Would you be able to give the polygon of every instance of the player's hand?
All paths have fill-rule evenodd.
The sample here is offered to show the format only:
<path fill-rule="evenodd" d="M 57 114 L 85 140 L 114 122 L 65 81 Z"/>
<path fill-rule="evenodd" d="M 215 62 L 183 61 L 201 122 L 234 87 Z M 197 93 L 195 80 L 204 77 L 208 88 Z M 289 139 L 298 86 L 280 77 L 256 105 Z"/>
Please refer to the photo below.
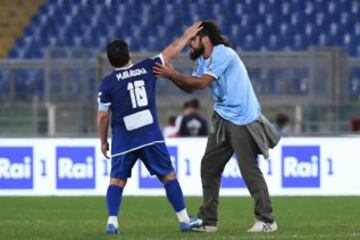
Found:
<path fill-rule="evenodd" d="M 194 37 L 196 36 L 196 35 L 203 27 L 201 26 L 202 22 L 197 22 L 193 24 L 193 25 L 186 29 L 185 33 L 184 34 L 185 38 L 188 40 L 189 40 Z"/>
<path fill-rule="evenodd" d="M 110 158 L 107 154 L 108 149 L 109 151 L 109 146 L 108 142 L 104 142 L 106 143 L 101 143 L 101 151 L 104 157 L 108 159 L 110 159 Z"/>
<path fill-rule="evenodd" d="M 171 63 L 165 63 L 165 65 L 164 65 L 157 63 L 156 64 L 153 68 L 153 73 L 158 77 L 162 77 L 171 79 L 172 78 L 176 75 L 176 71 L 174 67 Z"/>

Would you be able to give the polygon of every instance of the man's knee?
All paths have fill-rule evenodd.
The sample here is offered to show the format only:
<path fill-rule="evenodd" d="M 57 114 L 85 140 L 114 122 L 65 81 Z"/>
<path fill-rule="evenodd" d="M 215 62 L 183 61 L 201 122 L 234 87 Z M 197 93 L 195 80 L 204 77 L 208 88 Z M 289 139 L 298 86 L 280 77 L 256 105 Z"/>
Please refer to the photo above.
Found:
<path fill-rule="evenodd" d="M 200 174 L 202 179 L 212 179 L 221 177 L 222 171 L 223 173 L 224 168 L 220 166 L 211 165 L 207 163 L 207 161 L 203 159 L 201 165 L 201 170 Z"/>
<path fill-rule="evenodd" d="M 214 178 L 215 177 L 218 175 L 217 171 L 214 170 L 218 167 L 210 164 L 208 163 L 210 162 L 207 158 L 203 158 L 201 162 L 200 171 L 201 169 L 200 174 L 202 179 Z"/>
<path fill-rule="evenodd" d="M 174 171 L 165 176 L 159 176 L 159 180 L 164 184 L 165 184 L 170 181 L 177 179 L 176 174 Z"/>
<path fill-rule="evenodd" d="M 110 178 L 110 185 L 116 185 L 123 188 L 124 187 L 125 187 L 127 181 L 122 179 L 114 178 Z"/>

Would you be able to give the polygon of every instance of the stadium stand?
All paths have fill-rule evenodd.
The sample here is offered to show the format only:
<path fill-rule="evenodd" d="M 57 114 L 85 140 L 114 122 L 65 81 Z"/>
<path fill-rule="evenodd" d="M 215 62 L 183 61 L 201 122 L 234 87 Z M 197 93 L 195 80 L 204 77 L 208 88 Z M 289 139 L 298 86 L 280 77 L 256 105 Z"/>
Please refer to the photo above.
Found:
<path fill-rule="evenodd" d="M 31 19 L 14 46 L 8 53 L 8 58 L 43 58 L 43 48 L 57 46 L 102 48 L 108 39 L 117 38 L 124 38 L 130 42 L 133 51 L 157 51 L 181 33 L 183 29 L 194 21 L 201 19 L 216 19 L 237 50 L 305 50 L 312 46 L 323 47 L 331 47 L 338 46 L 345 47 L 351 56 L 360 56 L 360 24 L 359 20 L 360 2 L 356 0 L 336 0 L 331 1 L 317 0 L 291 0 L 287 1 L 273 0 L 266 1 L 258 0 L 225 0 L 221 2 L 198 0 L 194 1 L 134 0 L 119 1 L 113 0 L 99 0 L 95 1 L 85 0 L 48 0 Z"/>
<path fill-rule="evenodd" d="M 236 50 L 253 51 L 302 51 L 314 47 L 344 47 L 351 57 L 360 57 L 360 2 L 356 0 L 290 0 L 286 1 L 278 0 L 240 0 L 225 0 L 220 3 L 214 0 L 176 1 L 154 0 L 127 0 L 123 1 L 109 0 L 46 0 L 39 9 L 34 5 L 31 9 L 38 9 L 21 33 L 21 26 L 28 20 L 25 16 L 14 18 L 20 22 L 16 31 L 5 31 L 17 38 L 14 45 L 7 53 L 9 59 L 42 59 L 44 55 L 44 49 L 56 47 L 85 48 L 94 49 L 89 54 L 93 59 L 99 50 L 103 49 L 108 40 L 116 38 L 123 38 L 129 42 L 132 52 L 155 52 L 160 50 L 180 34 L 186 26 L 197 20 L 206 19 L 214 19 L 218 22 Z M 269 94 L 278 94 L 280 86 L 272 84 L 268 74 L 259 71 L 253 74 L 258 77 L 254 87 L 260 89 Z M 360 95 L 360 76 L 358 71 L 350 71 L 349 95 L 356 96 Z M 302 72 L 293 83 L 289 93 L 304 95 L 308 90 L 304 81 L 306 73 Z M 80 57 L 75 54 L 60 53 L 51 57 L 64 58 Z M 27 82 L 39 81 L 31 77 L 40 75 L 33 72 L 22 73 L 31 79 Z M 20 3 L 28 3 L 29 1 L 13 1 L 7 0 L 9 6 L 15 6 Z M 42 0 L 36 0 L 37 7 Z M 9 40 L 6 46 L 13 46 Z M 26 14 L 34 13 L 27 9 Z M 0 75 L 0 82 L 4 79 Z M 6 37 L 1 39 L 6 42 Z M 1 12 L 6 11 L 1 8 Z M 10 9 L 19 9 L 14 7 Z"/>
<path fill-rule="evenodd" d="M 29 22 L 31 18 L 38 10 L 39 6 L 43 4 L 44 0 L 25 1 L 27 0 L 1 0 L 0 17 L 0 58 L 3 58 L 16 50 L 9 50 L 25 46 L 24 43 L 21 36 L 22 36 L 23 29 Z M 15 40 L 19 41 L 18 45 L 14 46 Z M 16 55 L 11 55 L 14 57 Z"/>

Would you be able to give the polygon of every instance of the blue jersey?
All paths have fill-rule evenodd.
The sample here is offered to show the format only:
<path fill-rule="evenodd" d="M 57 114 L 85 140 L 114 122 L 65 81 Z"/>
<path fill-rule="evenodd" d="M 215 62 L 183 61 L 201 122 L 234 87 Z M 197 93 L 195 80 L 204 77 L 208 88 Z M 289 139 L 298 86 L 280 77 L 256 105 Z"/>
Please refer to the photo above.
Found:
<path fill-rule="evenodd" d="M 205 74 L 213 76 L 216 79 L 211 83 L 210 88 L 212 98 L 215 102 L 214 109 L 221 117 L 237 125 L 244 125 L 253 122 L 260 116 L 261 108 L 252 87 L 248 73 L 243 63 L 236 52 L 231 48 L 221 44 L 214 47 L 209 59 L 205 59 L 201 56 L 198 61 L 193 73 L 194 76 L 201 76 Z"/>
<path fill-rule="evenodd" d="M 108 111 L 110 108 L 111 116 L 112 137 L 111 152 L 112 157 L 121 155 L 134 150 L 161 142 L 165 142 L 159 126 L 156 109 L 155 95 L 156 78 L 153 73 L 152 69 L 156 62 L 164 64 L 162 54 L 154 58 L 148 58 L 136 64 L 133 64 L 125 68 L 117 68 L 110 74 L 101 81 L 98 94 L 99 111 Z"/>

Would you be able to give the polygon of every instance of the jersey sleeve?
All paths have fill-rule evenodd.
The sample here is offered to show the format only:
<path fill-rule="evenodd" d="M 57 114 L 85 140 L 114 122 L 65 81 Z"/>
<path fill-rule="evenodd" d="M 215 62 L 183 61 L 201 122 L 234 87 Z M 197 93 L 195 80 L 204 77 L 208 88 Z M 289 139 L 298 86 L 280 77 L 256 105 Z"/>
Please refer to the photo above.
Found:
<path fill-rule="evenodd" d="M 108 112 L 111 105 L 111 100 L 109 88 L 106 84 L 106 81 L 102 80 L 99 87 L 98 96 L 98 111 Z"/>
<path fill-rule="evenodd" d="M 214 52 L 210 58 L 206 66 L 204 73 L 205 74 L 212 76 L 216 79 L 222 75 L 228 67 L 229 66 L 232 59 L 232 57 L 220 51 L 216 51 L 218 52 Z"/>
<path fill-rule="evenodd" d="M 195 64 L 193 69 L 192 76 L 199 77 L 203 76 L 202 75 L 201 68 L 201 61 L 202 60 L 198 59 Z"/>
<path fill-rule="evenodd" d="M 154 66 L 155 64 L 156 63 L 160 63 L 161 65 L 165 65 L 165 63 L 164 58 L 162 53 L 160 53 L 160 54 L 151 58 L 151 61 L 152 59 Z"/>

